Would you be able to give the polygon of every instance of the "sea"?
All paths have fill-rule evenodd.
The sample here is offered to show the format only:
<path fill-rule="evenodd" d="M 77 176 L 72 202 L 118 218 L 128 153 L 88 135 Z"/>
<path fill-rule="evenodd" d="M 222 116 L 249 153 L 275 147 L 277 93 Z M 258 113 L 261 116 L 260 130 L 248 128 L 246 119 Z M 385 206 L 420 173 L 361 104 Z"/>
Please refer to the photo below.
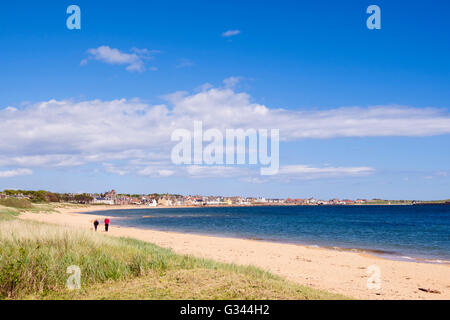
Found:
<path fill-rule="evenodd" d="M 349 206 L 265 206 L 229 207 L 158 208 L 98 211 L 88 213 L 113 217 L 110 224 L 119 226 L 197 234 L 239 238 L 314 246 L 347 251 L 364 252 L 390 259 L 436 263 L 450 263 L 450 205 L 353 205 Z"/>

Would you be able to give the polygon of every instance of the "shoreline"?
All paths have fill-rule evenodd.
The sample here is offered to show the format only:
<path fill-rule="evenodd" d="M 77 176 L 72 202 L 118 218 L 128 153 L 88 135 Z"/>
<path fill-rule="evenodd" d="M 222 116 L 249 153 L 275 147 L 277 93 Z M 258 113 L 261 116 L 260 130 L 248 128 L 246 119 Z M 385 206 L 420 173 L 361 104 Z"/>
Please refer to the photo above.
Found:
<path fill-rule="evenodd" d="M 255 239 L 234 238 L 138 228 L 116 226 L 113 219 L 108 235 L 134 238 L 172 249 L 176 253 L 187 254 L 223 262 L 247 265 L 253 265 L 294 282 L 315 288 L 346 295 L 359 299 L 450 299 L 450 265 L 423 262 L 391 260 L 370 253 L 296 244 Z M 106 217 L 94 215 L 96 211 L 139 209 L 153 209 L 147 206 L 126 206 L 116 207 L 96 205 L 82 208 L 57 208 L 58 213 L 24 213 L 20 215 L 21 219 L 38 221 L 81 228 L 91 229 L 93 219 Z M 367 289 L 367 281 L 370 276 L 366 268 L 372 265 L 379 266 L 381 273 L 381 290 Z M 437 290 L 439 294 L 424 292 L 418 288 Z"/>
<path fill-rule="evenodd" d="M 174 233 L 210 237 L 228 239 L 238 239 L 255 241 L 272 243 L 294 245 L 303 247 L 324 249 L 332 251 L 343 252 L 348 252 L 370 256 L 376 258 L 394 261 L 414 262 L 419 263 L 429 264 L 446 265 L 450 266 L 450 261 L 443 258 L 431 257 L 408 256 L 398 252 L 386 251 L 378 249 L 372 249 L 353 247 L 342 247 L 327 245 L 321 245 L 310 243 L 298 242 L 286 240 L 282 240 L 254 237 L 247 237 L 236 235 L 230 235 L 211 233 L 206 233 L 183 231 L 157 229 L 159 228 L 133 226 L 129 225 L 121 225 L 117 228 L 132 228 L 140 230 L 146 230 L 160 232 Z M 119 220 L 127 220 L 116 216 L 108 216 L 110 219 Z M 90 214 L 84 213 L 79 213 L 86 216 Z M 101 216 L 105 218 L 106 216 Z"/>
<path fill-rule="evenodd" d="M 350 207 L 373 206 L 420 206 L 424 205 L 445 206 L 450 205 L 450 202 L 446 202 L 444 203 L 425 203 L 421 204 L 403 203 L 381 204 L 377 203 L 365 203 L 343 204 L 303 204 L 281 203 L 237 204 L 216 204 L 194 205 L 174 205 L 168 206 L 164 205 L 150 206 L 141 204 L 127 205 L 116 205 L 94 204 L 88 204 L 84 206 L 97 207 L 108 207 L 113 208 L 109 210 L 133 209 L 166 209 L 189 208 L 227 208 L 231 207 L 235 208 L 244 207 L 242 208 L 249 207 Z M 101 209 L 103 210 L 107 210 L 109 209 Z"/>
<path fill-rule="evenodd" d="M 308 243 L 304 242 L 265 238 L 253 237 L 245 237 L 237 235 L 229 235 L 217 233 L 208 233 L 173 230 L 167 230 L 149 227 L 128 225 L 123 225 L 120 227 L 126 227 L 164 232 L 172 232 L 186 234 L 226 238 L 230 238 L 269 242 L 274 243 L 298 245 L 301 246 L 322 248 L 335 251 L 342 251 L 370 255 L 379 258 L 396 261 L 415 262 L 421 263 L 438 264 L 450 265 L 449 258 L 426 256 L 422 256 L 394 251 L 390 251 L 382 249 L 372 248 L 336 246 L 331 244 L 326 244 Z M 151 209 L 186 209 L 201 208 L 253 207 L 294 206 L 292 207 L 303 206 L 315 206 L 313 205 L 271 204 L 266 205 L 217 205 L 195 206 L 163 206 L 151 207 L 143 205 L 110 206 L 106 205 L 95 205 L 94 207 L 102 207 L 99 211 L 128 210 Z M 127 219 L 114 216 L 109 219 L 123 220 Z M 149 215 L 142 218 L 154 218 L 158 216 Z M 354 206 L 362 206 L 367 205 L 372 206 L 372 204 L 357 204 Z M 393 204 L 395 206 L 406 204 Z M 332 205 L 319 205 L 322 206 L 334 206 Z M 94 213 L 96 211 L 86 211 Z"/>

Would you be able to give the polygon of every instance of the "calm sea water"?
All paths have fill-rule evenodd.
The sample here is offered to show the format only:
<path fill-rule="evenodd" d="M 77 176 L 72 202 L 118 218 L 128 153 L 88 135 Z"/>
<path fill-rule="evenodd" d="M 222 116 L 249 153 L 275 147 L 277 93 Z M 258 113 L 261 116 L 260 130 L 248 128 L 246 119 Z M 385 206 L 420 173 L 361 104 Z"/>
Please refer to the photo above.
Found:
<path fill-rule="evenodd" d="M 247 238 L 349 249 L 359 249 L 394 258 L 411 259 L 450 260 L 450 205 L 427 205 L 425 206 L 291 206 L 184 208 L 136 210 L 116 210 L 95 212 L 95 214 L 117 217 L 111 221 L 112 224 L 160 230 L 231 237 Z"/>

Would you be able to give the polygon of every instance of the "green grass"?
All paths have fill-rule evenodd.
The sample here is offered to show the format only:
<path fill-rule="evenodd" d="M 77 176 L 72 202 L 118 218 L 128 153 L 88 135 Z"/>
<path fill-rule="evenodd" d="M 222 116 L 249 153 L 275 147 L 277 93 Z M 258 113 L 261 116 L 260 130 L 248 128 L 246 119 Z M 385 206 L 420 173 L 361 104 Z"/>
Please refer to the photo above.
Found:
<path fill-rule="evenodd" d="M 244 270 L 228 270 L 218 266 L 214 268 L 171 269 L 161 274 L 155 273 L 123 281 L 108 281 L 104 283 L 91 286 L 78 291 L 69 291 L 47 295 L 44 299 L 64 299 L 117 300 L 132 299 L 136 300 L 163 299 L 183 299 L 194 300 L 203 299 L 210 300 L 237 299 L 241 300 L 270 299 L 343 299 L 342 296 L 330 294 L 309 288 L 296 285 L 277 278 L 267 277 L 262 277 L 249 273 Z"/>
<path fill-rule="evenodd" d="M 412 200 L 369 200 L 364 204 L 369 205 L 389 205 L 387 204 L 396 205 L 410 205 L 412 204 Z"/>
<path fill-rule="evenodd" d="M 257 268 L 218 263 L 211 260 L 176 254 L 171 251 L 146 242 L 124 238 L 115 238 L 89 231 L 22 220 L 12 218 L 15 213 L 5 213 L 9 218 L 0 220 L 0 297 L 4 299 L 340 299 L 344 297 L 294 284 Z M 70 291 L 64 287 L 68 277 L 67 266 L 76 265 L 81 269 L 81 290 Z"/>
<path fill-rule="evenodd" d="M 431 204 L 439 204 L 450 203 L 450 199 L 445 199 L 447 200 L 436 200 L 422 201 L 418 201 L 419 205 L 420 203 Z"/>
<path fill-rule="evenodd" d="M 0 199 L 0 220 L 5 219 L 9 219 L 18 215 L 22 212 L 47 213 L 57 212 L 55 209 L 65 207 L 68 205 L 63 203 L 59 204 L 33 204 L 27 199 L 8 198 L 6 199 Z"/>
<path fill-rule="evenodd" d="M 27 209 L 32 208 L 32 204 L 31 203 L 28 199 L 10 198 L 5 198 L 7 199 L 0 199 L 0 205 L 7 207 L 23 209 Z"/>
<path fill-rule="evenodd" d="M 8 220 L 18 216 L 20 212 L 20 210 L 16 208 L 7 207 L 0 205 L 0 221 L 3 220 Z"/>

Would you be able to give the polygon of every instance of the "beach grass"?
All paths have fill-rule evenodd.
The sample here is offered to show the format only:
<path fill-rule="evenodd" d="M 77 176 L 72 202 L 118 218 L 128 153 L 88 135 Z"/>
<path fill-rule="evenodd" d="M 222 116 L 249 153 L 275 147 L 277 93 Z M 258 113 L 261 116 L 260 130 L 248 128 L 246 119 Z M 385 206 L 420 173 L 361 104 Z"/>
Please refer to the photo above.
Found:
<path fill-rule="evenodd" d="M 46 299 L 74 299 L 107 300 L 114 299 L 121 300 L 125 299 L 142 300 L 154 299 L 161 300 L 167 299 L 198 300 L 228 300 L 281 299 L 297 299 L 301 300 L 310 299 L 343 299 L 343 297 L 289 283 L 280 279 L 269 277 L 259 277 L 247 270 L 231 270 L 217 265 L 215 268 L 205 268 L 197 267 L 190 269 L 172 269 L 160 274 L 156 273 L 123 281 L 109 281 L 76 291 L 67 291 L 47 295 Z"/>
<path fill-rule="evenodd" d="M 0 205 L 3 206 L 12 208 L 23 209 L 29 209 L 33 207 L 31 202 L 27 199 L 11 198 L 7 198 L 5 199 L 0 199 Z"/>
<path fill-rule="evenodd" d="M 20 212 L 20 210 L 16 208 L 8 207 L 0 205 L 0 221 L 3 220 L 8 220 L 18 216 Z"/>
<path fill-rule="evenodd" d="M 22 212 L 39 213 L 52 213 L 57 212 L 57 208 L 81 208 L 86 206 L 84 205 L 73 204 L 65 203 L 32 203 L 26 199 L 6 198 L 8 199 L 0 199 L 0 220 L 9 218 L 17 216 Z"/>
<path fill-rule="evenodd" d="M 170 250 L 142 241 L 126 238 L 115 238 L 85 230 L 17 219 L 13 218 L 18 214 L 17 209 L 1 207 L 0 215 L 0 298 L 5 299 L 344 299 L 340 295 L 324 292 L 295 284 L 252 266 L 241 266 L 216 262 L 211 260 L 176 254 Z M 81 289 L 71 291 L 66 288 L 66 281 L 70 275 L 66 273 L 68 266 L 77 265 L 81 270 Z"/>

